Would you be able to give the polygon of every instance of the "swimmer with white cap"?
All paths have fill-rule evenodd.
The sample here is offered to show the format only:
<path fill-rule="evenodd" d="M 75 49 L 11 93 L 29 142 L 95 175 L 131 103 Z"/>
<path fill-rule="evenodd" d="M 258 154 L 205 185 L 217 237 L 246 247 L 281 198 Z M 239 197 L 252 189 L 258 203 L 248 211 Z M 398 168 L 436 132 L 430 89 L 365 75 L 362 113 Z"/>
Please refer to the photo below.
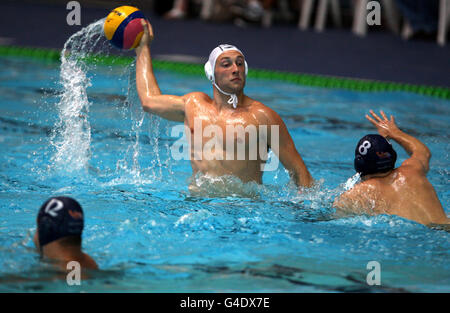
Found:
<path fill-rule="evenodd" d="M 243 53 L 239 49 L 232 45 L 224 44 L 219 45 L 219 46 L 212 50 L 209 57 L 208 62 L 206 62 L 204 67 L 206 76 L 212 83 L 217 90 L 221 93 L 230 97 L 227 103 L 232 105 L 236 110 L 238 102 L 238 98 L 236 93 L 229 93 L 222 90 L 216 83 L 215 76 L 215 71 L 212 69 L 215 69 L 217 60 L 222 53 L 229 51 L 236 51 L 237 53 L 236 55 L 240 54 L 238 63 L 241 67 L 244 63 L 245 73 L 245 77 L 246 78 L 248 71 L 248 66 L 244 58 Z M 240 77 L 230 80 L 240 82 Z M 237 89 L 243 92 L 243 86 L 242 89 Z M 225 64 L 228 60 L 226 58 Z M 244 85 L 245 83 L 245 78 L 244 80 Z M 223 58 L 220 60 L 223 61 Z"/>
<path fill-rule="evenodd" d="M 262 174 L 267 168 L 265 153 L 270 149 L 274 152 L 299 187 L 312 187 L 313 180 L 284 123 L 277 113 L 263 104 L 245 95 L 244 90 L 248 68 L 243 52 L 233 45 L 223 44 L 213 49 L 204 67 L 207 78 L 211 81 L 213 88 L 213 98 L 202 92 L 193 92 L 180 96 L 162 94 L 153 71 L 150 49 L 150 44 L 153 39 L 153 31 L 149 21 L 142 20 L 144 34 L 139 45 L 136 49 L 136 85 L 142 106 L 145 111 L 172 121 L 184 122 L 186 129 L 186 135 L 190 144 L 190 160 L 194 175 L 198 173 L 211 177 L 232 176 L 239 178 L 244 183 L 251 182 L 262 183 Z M 241 139 L 238 132 L 229 135 L 228 129 L 246 129 Z M 245 145 L 245 155 L 239 155 L 239 145 Z M 217 133 L 226 134 L 222 137 L 218 135 L 212 145 L 212 140 Z M 256 136 L 251 136 L 251 129 L 256 130 Z M 257 137 L 257 147 L 251 140 Z"/>

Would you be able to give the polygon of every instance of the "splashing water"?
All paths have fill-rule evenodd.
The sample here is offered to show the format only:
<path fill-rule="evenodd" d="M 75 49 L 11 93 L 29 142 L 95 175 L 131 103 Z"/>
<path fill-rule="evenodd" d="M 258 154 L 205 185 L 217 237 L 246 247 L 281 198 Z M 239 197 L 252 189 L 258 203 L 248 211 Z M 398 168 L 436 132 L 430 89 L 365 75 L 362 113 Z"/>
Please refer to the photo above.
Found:
<path fill-rule="evenodd" d="M 139 163 L 140 148 L 139 141 L 140 130 L 144 121 L 145 114 L 140 108 L 136 108 L 136 106 L 132 106 L 132 99 L 138 96 L 133 94 L 136 89 L 130 87 L 135 85 L 135 79 L 134 75 L 130 75 L 129 79 L 130 83 L 128 86 L 127 95 L 127 103 L 131 110 L 130 111 L 132 123 L 131 128 L 131 135 L 135 137 L 135 142 L 127 148 L 124 158 L 119 160 L 116 165 L 116 170 L 121 171 L 127 172 L 132 178 L 133 182 L 141 182 L 141 175 Z"/>
<path fill-rule="evenodd" d="M 356 174 L 348 179 L 344 185 L 344 190 L 349 190 L 354 187 L 354 186 L 360 179 L 360 175 L 361 174 L 357 173 Z"/>
<path fill-rule="evenodd" d="M 58 118 L 53 128 L 50 138 L 51 157 L 47 170 L 61 174 L 72 174 L 79 171 L 96 170 L 90 163 L 91 156 L 92 132 L 89 120 L 89 111 L 91 104 L 88 98 L 87 89 L 92 86 L 90 76 L 95 76 L 98 68 L 96 64 L 88 61 L 99 55 L 110 55 L 113 49 L 103 34 L 103 26 L 105 19 L 103 18 L 87 26 L 71 36 L 66 42 L 61 52 L 60 81 L 62 88 L 62 93 L 59 97 L 57 105 Z M 162 167 L 167 167 L 171 160 L 160 157 L 159 142 L 160 128 L 165 126 L 157 116 L 150 116 L 148 132 L 152 150 L 145 153 L 140 142 L 146 113 L 142 110 L 137 93 L 135 77 L 135 64 L 131 63 L 125 70 L 123 74 L 128 75 L 128 83 L 125 102 L 127 114 L 132 122 L 128 135 L 132 139 L 121 157 L 117 160 L 115 171 L 121 178 L 114 178 L 109 183 L 141 185 L 162 177 Z M 142 155 L 146 155 L 151 164 L 145 164 L 145 168 L 150 171 L 143 176 L 142 163 Z"/>
<path fill-rule="evenodd" d="M 220 177 L 205 175 L 198 172 L 196 175 L 190 178 L 190 182 L 189 189 L 191 196 L 215 198 L 228 197 L 237 197 L 257 199 L 261 192 L 265 192 L 263 186 L 254 182 L 244 183 L 238 178 L 230 175 L 225 175 Z"/>
<path fill-rule="evenodd" d="M 89 103 L 86 90 L 91 85 L 90 80 L 87 76 L 88 67 L 84 58 L 93 53 L 97 47 L 99 42 L 104 41 L 102 26 L 104 22 L 104 18 L 84 28 L 70 37 L 65 44 L 61 54 L 61 61 L 60 80 L 63 88 L 63 92 L 57 106 L 59 117 L 51 136 L 50 143 L 56 150 L 51 160 L 52 167 L 69 172 L 86 168 L 90 157 L 91 129 L 88 119 Z"/>

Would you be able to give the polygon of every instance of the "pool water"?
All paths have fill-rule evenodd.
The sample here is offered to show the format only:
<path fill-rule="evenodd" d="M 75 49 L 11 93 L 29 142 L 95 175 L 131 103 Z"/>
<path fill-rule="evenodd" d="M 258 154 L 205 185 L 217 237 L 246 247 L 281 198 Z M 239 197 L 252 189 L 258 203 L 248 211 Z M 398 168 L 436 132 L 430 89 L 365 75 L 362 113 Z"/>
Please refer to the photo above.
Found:
<path fill-rule="evenodd" d="M 431 169 L 428 175 L 448 216 L 450 199 L 448 180 L 450 101 L 404 93 L 361 93 L 350 91 L 303 87 L 275 81 L 248 79 L 245 93 L 277 111 L 285 122 L 301 155 L 318 184 L 313 190 L 298 195 L 284 168 L 263 174 L 264 185 L 244 184 L 231 177 L 215 183 L 200 176 L 193 180 L 204 189 L 203 195 L 192 196 L 188 190 L 192 172 L 189 160 L 173 160 L 170 153 L 172 145 L 180 138 L 171 136 L 171 130 L 176 124 L 144 113 L 137 98 L 134 79 L 134 66 L 93 66 L 63 82 L 60 65 L 9 57 L 0 59 L 0 126 L 0 251 L 0 292 L 118 292 L 339 292 L 352 291 L 375 292 L 450 292 L 449 233 L 432 229 L 394 215 L 335 217 L 332 202 L 354 175 L 353 162 L 354 147 L 361 136 L 376 131 L 363 116 L 371 109 L 384 111 L 395 116 L 400 128 L 420 138 L 432 151 Z M 52 280 L 52 268 L 34 252 L 33 240 L 38 209 L 47 198 L 58 195 L 72 196 L 80 202 L 85 212 L 85 229 L 83 235 L 83 249 L 97 261 L 101 270 L 78 286 L 69 286 L 65 280 Z M 163 93 L 180 95 L 196 90 L 212 94 L 211 87 L 206 78 L 162 71 L 155 72 Z M 381 286 L 369 286 L 366 281 L 369 261 L 377 261 L 381 266 Z M 398 165 L 407 158 L 406 153 L 394 143 L 399 156 Z"/>

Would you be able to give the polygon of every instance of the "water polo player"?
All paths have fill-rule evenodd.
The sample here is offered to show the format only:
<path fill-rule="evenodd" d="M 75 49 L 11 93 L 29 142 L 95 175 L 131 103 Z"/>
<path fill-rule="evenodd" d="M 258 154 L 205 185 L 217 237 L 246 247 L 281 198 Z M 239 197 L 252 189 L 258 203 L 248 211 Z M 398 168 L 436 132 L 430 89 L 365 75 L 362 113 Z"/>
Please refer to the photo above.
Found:
<path fill-rule="evenodd" d="M 433 224 L 448 224 L 449 220 L 446 216 L 442 206 L 433 187 L 426 177 L 428 171 L 431 154 L 428 148 L 417 139 L 403 132 L 397 127 L 393 116 L 388 119 L 382 110 L 381 113 L 382 119 L 372 111 L 370 111 L 373 118 L 368 115 L 365 116 L 378 130 L 379 135 L 366 135 L 359 141 L 355 151 L 354 165 L 357 172 L 360 173 L 362 182 L 343 194 L 335 201 L 334 205 L 340 212 L 351 212 L 373 214 L 388 214 L 397 215 L 426 225 Z M 395 168 L 397 154 L 387 139 L 392 139 L 405 149 L 410 157 L 402 163 L 401 167 Z"/>
<path fill-rule="evenodd" d="M 304 186 L 308 187 L 313 184 L 313 180 L 299 153 L 283 121 L 276 112 L 259 102 L 246 96 L 243 91 L 246 81 L 246 76 L 248 68 L 244 55 L 239 49 L 231 45 L 221 45 L 213 49 L 205 66 L 206 75 L 213 85 L 213 98 L 202 92 L 193 92 L 182 96 L 166 95 L 161 93 L 152 68 L 152 61 L 150 51 L 150 44 L 153 39 L 153 31 L 149 22 L 142 19 L 144 34 L 139 45 L 136 49 L 136 81 L 137 89 L 143 109 L 149 113 L 156 114 L 168 120 L 181 122 L 185 124 L 187 137 L 191 147 L 190 160 L 194 174 L 201 173 L 211 177 L 230 175 L 237 177 L 244 182 L 252 182 L 262 183 L 262 176 L 266 162 L 260 153 L 253 153 L 252 149 L 265 150 L 272 149 L 298 186 Z M 207 150 L 207 144 L 213 136 L 211 132 L 205 131 L 214 127 L 223 134 L 227 134 L 227 127 L 246 129 L 253 127 L 257 132 L 258 148 L 250 142 L 250 132 L 241 137 L 225 135 L 212 150 Z M 246 153 L 244 157 L 239 157 L 237 148 L 230 152 L 226 143 L 231 143 L 231 147 L 244 142 Z M 267 133 L 262 135 L 263 129 L 266 125 Z M 213 150 L 214 156 L 206 155 Z"/>
<path fill-rule="evenodd" d="M 82 252 L 82 233 L 84 226 L 84 220 L 83 211 L 79 203 L 74 199 L 67 197 L 53 197 L 46 201 L 40 208 L 37 218 L 37 229 L 34 238 L 34 242 L 38 250 L 42 256 L 56 261 L 63 270 L 66 270 L 67 263 L 71 261 L 76 261 L 80 264 L 81 268 L 92 269 L 97 269 L 98 267 L 95 261 L 88 255 Z"/>

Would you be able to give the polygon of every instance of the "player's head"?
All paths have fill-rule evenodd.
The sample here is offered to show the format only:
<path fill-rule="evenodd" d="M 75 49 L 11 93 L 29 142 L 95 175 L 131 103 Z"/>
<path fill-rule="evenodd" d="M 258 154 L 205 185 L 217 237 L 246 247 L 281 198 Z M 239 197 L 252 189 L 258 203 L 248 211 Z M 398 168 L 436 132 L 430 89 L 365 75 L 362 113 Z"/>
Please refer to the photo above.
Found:
<path fill-rule="evenodd" d="M 370 134 L 363 137 L 358 143 L 355 150 L 355 155 L 354 164 L 355 170 L 363 176 L 369 174 L 384 173 L 394 169 L 397 156 L 397 154 L 387 139 L 380 135 L 376 134 Z"/>
<path fill-rule="evenodd" d="M 67 197 L 54 197 L 47 200 L 40 208 L 37 218 L 37 239 L 40 250 L 44 246 L 59 239 L 69 237 L 74 237 L 81 243 L 81 237 L 84 226 L 84 220 L 83 211 L 79 203 L 74 199 Z"/>
<path fill-rule="evenodd" d="M 248 66 L 243 53 L 235 46 L 227 44 L 222 44 L 212 50 L 204 67 L 206 76 L 221 93 L 230 96 L 229 103 L 233 105 L 235 109 L 238 101 L 236 94 L 244 89 L 247 74 L 248 72 Z"/>

